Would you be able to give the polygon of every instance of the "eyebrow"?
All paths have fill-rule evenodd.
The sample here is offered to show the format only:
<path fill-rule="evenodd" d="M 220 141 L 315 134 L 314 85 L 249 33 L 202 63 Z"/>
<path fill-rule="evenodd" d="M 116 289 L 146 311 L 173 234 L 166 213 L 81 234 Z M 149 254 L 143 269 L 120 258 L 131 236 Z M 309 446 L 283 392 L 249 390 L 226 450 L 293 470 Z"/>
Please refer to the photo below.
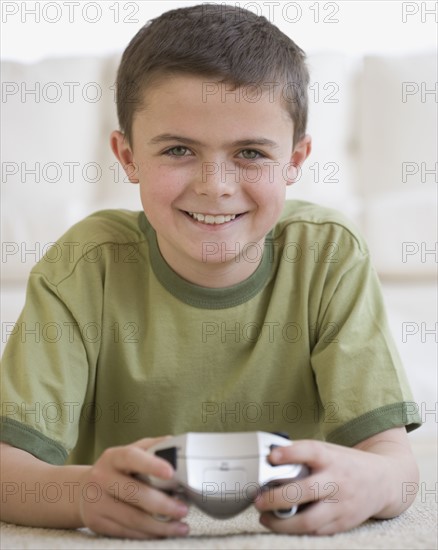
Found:
<path fill-rule="evenodd" d="M 200 142 L 191 138 L 171 134 L 167 133 L 163 133 L 152 138 L 148 143 L 151 145 L 159 144 L 159 143 L 171 141 L 183 143 L 190 145 L 199 146 L 204 145 Z M 236 140 L 226 145 L 233 147 L 239 146 L 242 147 L 246 147 L 255 145 L 262 146 L 267 146 L 273 148 L 278 148 L 279 146 L 277 143 L 269 139 L 261 137 L 256 137 L 252 138 L 248 138 L 243 140 Z"/>

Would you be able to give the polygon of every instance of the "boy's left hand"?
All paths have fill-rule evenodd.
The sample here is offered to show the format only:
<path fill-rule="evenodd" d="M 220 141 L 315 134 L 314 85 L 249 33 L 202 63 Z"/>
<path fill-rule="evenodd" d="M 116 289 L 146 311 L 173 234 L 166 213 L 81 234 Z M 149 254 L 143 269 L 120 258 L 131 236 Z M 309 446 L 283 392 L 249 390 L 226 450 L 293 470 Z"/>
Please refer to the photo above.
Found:
<path fill-rule="evenodd" d="M 407 439 L 405 428 L 394 428 L 363 441 L 354 448 L 312 440 L 295 441 L 291 446 L 276 448 L 268 458 L 272 464 L 298 463 L 307 465 L 312 472 L 309 476 L 291 484 L 271 488 L 259 495 L 254 504 L 261 513 L 260 522 L 269 529 L 282 533 L 328 535 L 351 529 L 369 518 L 390 518 L 398 515 L 412 503 L 413 498 L 403 498 L 403 483 L 418 483 L 418 470 Z M 307 507 L 288 519 L 280 519 L 270 512 L 277 509 L 287 509 L 294 505 L 310 503 Z"/>

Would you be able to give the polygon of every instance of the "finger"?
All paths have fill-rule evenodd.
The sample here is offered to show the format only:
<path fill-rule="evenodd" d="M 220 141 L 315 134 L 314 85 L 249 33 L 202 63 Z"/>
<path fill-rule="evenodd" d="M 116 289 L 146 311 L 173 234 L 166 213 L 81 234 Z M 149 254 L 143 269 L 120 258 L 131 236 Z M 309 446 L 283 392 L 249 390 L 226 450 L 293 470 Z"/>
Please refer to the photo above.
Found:
<path fill-rule="evenodd" d="M 139 530 L 130 529 L 116 523 L 112 520 L 107 518 L 100 518 L 99 521 L 92 525 L 88 525 L 87 527 L 96 533 L 102 535 L 110 537 L 125 538 L 143 540 L 143 539 L 152 538 L 152 535 L 148 535 Z"/>
<path fill-rule="evenodd" d="M 172 466 L 165 460 L 151 453 L 147 453 L 144 449 L 132 445 L 128 446 L 107 449 L 102 456 L 106 461 L 110 462 L 112 468 L 118 471 L 130 474 L 134 473 L 139 474 L 151 475 L 165 479 L 170 479 L 174 473 Z"/>
<path fill-rule="evenodd" d="M 292 443 L 291 445 L 282 447 L 277 447 L 269 454 L 269 461 L 273 464 L 305 464 L 312 470 L 320 470 L 330 463 L 331 459 L 331 445 L 324 442 L 309 440 L 300 440 Z"/>
<path fill-rule="evenodd" d="M 118 510 L 117 518 L 109 516 L 99 517 L 92 523 L 87 526 L 97 533 L 103 534 L 115 537 L 121 537 L 141 539 L 163 537 L 187 536 L 189 532 L 189 526 L 184 523 L 175 521 L 164 523 L 156 521 L 149 515 L 134 509 L 130 510 L 128 506 L 124 505 L 124 509 Z"/>
<path fill-rule="evenodd" d="M 368 513 L 355 509 L 354 507 L 350 507 L 348 511 L 343 510 L 339 507 L 329 509 L 330 514 L 326 514 L 317 520 L 320 526 L 316 529 L 315 534 L 320 535 L 330 535 L 352 529 L 360 525 L 370 517 Z M 324 503 L 321 502 L 321 510 Z M 326 508 L 324 512 L 328 512 Z"/>
<path fill-rule="evenodd" d="M 105 485 L 101 485 L 101 489 L 105 492 L 107 498 L 106 503 L 112 505 L 123 503 L 136 508 L 147 513 L 167 516 L 173 519 L 180 519 L 186 515 L 189 509 L 186 503 L 179 499 L 173 497 L 160 490 L 156 489 L 134 477 L 128 476 L 122 474 L 118 474 Z"/>
<path fill-rule="evenodd" d="M 186 524 L 182 522 L 172 520 L 166 522 L 160 521 L 154 518 L 150 514 L 134 508 L 124 505 L 119 509 L 117 511 L 117 515 L 112 519 L 125 528 L 139 531 L 146 535 L 161 536 L 184 535 L 188 533 L 188 528 Z"/>
<path fill-rule="evenodd" d="M 188 532 L 188 527 L 185 523 L 177 521 L 171 521 L 163 522 L 146 513 L 134 508 L 131 509 L 125 505 L 122 509 L 117 511 L 116 521 L 123 527 L 143 532 L 144 534 L 156 536 L 161 536 L 186 535 Z"/>
<path fill-rule="evenodd" d="M 152 515 L 169 517 L 173 519 L 180 519 L 188 514 L 189 508 L 187 504 L 182 500 L 173 496 L 170 496 L 164 492 L 149 486 L 145 483 L 139 482 L 138 502 L 136 506 Z"/>
<path fill-rule="evenodd" d="M 302 503 L 302 487 L 296 482 L 290 484 L 286 484 L 279 486 L 272 486 L 266 487 L 259 493 L 254 502 L 256 508 L 260 511 L 268 511 L 289 509 Z"/>
<path fill-rule="evenodd" d="M 266 527 L 278 533 L 301 534 L 318 534 L 318 530 L 324 526 L 332 523 L 335 519 L 336 510 L 324 509 L 323 503 L 317 502 L 303 511 L 287 519 L 280 519 L 269 512 L 265 512 L 261 515 L 260 522 Z"/>
<path fill-rule="evenodd" d="M 169 439 L 173 437 L 174 436 L 168 435 L 164 435 L 166 436 L 162 436 L 155 438 L 143 438 L 133 443 L 132 445 L 145 450 L 149 449 L 150 447 L 167 439 Z"/>
<path fill-rule="evenodd" d="M 300 506 L 314 502 L 319 501 L 329 504 L 338 504 L 340 493 L 338 483 L 327 481 L 327 475 L 323 473 L 311 475 L 295 482 L 274 486 L 267 486 L 260 492 L 255 500 L 255 506 L 260 511 L 268 511 L 289 509 L 296 505 Z"/>

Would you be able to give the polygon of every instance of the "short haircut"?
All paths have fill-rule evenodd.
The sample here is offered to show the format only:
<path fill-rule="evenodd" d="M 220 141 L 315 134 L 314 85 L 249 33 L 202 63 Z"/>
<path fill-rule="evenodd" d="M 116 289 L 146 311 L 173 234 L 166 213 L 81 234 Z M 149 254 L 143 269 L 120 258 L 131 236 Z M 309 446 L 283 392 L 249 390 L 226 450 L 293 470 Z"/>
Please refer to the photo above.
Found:
<path fill-rule="evenodd" d="M 281 93 L 286 108 L 294 124 L 294 145 L 304 136 L 307 122 L 309 74 L 305 62 L 305 53 L 287 36 L 265 18 L 242 8 L 228 5 L 202 4 L 190 7 L 171 10 L 145 24 L 132 39 L 123 54 L 117 74 L 117 110 L 120 128 L 128 142 L 132 146 L 132 126 L 135 113 L 144 108 L 144 94 L 148 87 L 165 75 L 184 74 L 204 77 L 216 82 L 223 82 L 237 88 L 271 86 L 271 90 Z"/>

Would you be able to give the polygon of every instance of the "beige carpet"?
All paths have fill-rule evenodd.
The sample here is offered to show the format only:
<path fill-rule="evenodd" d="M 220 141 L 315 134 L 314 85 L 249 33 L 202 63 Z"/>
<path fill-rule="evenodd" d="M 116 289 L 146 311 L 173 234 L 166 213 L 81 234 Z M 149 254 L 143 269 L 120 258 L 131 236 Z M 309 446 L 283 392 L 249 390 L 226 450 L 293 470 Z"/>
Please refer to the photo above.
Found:
<path fill-rule="evenodd" d="M 420 467 L 421 479 L 420 490 L 414 505 L 398 518 L 382 521 L 369 521 L 352 531 L 328 537 L 290 536 L 272 534 L 258 523 L 258 514 L 253 507 L 229 520 L 215 520 L 199 512 L 195 507 L 191 507 L 187 520 L 191 528 L 191 536 L 185 539 L 150 540 L 138 541 L 100 537 L 85 529 L 74 531 L 22 527 L 0 522 L 0 550 L 46 550 L 103 549 L 107 550 L 124 549 L 128 550 L 141 549 L 168 550 L 175 549 L 273 550 L 282 549 L 323 550 L 340 549 L 351 550 L 374 549 L 390 550 L 407 549 L 438 550 L 437 533 L 438 498 L 436 494 L 438 462 L 436 430 L 435 425 L 433 430 L 424 437 L 420 434 L 411 436 L 411 442 Z"/>
<path fill-rule="evenodd" d="M 0 546 L 1 550 L 18 549 L 54 549 L 58 550 L 67 549 L 204 549 L 334 549 L 417 549 L 432 550 L 437 549 L 437 509 L 436 498 L 432 495 L 422 496 L 412 507 L 399 517 L 391 520 L 377 521 L 369 521 L 352 531 L 331 536 L 319 537 L 280 535 L 272 534 L 258 523 L 258 515 L 252 507 L 244 513 L 229 520 L 214 520 L 202 514 L 193 506 L 187 519 L 191 527 L 191 536 L 185 539 L 175 539 L 136 541 L 100 537 L 85 529 L 74 531 L 21 527 L 4 523 L 0 527 Z"/>

